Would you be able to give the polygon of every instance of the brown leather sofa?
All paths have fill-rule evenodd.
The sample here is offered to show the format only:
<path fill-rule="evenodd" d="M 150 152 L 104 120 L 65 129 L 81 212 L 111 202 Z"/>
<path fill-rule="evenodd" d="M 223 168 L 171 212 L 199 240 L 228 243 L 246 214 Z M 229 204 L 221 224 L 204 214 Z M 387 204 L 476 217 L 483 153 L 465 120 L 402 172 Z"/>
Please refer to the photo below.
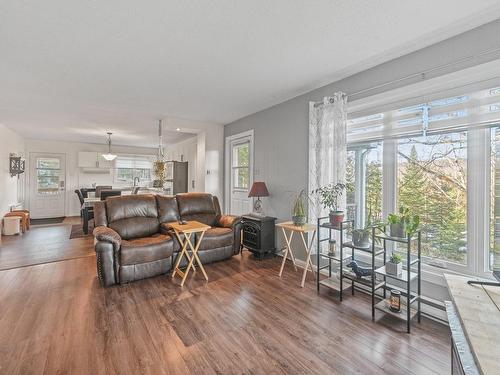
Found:
<path fill-rule="evenodd" d="M 241 225 L 240 218 L 232 215 L 222 215 L 217 197 L 203 193 L 187 193 L 171 196 L 142 194 L 108 198 L 106 201 L 97 202 L 94 208 L 95 227 L 94 231 L 98 278 L 103 286 L 125 283 L 167 273 L 173 266 L 181 248 L 168 223 L 181 220 L 195 220 L 211 226 L 206 232 L 198 253 L 204 264 L 227 259 L 239 253 L 240 247 Z M 181 265 L 186 264 L 184 258 Z"/>

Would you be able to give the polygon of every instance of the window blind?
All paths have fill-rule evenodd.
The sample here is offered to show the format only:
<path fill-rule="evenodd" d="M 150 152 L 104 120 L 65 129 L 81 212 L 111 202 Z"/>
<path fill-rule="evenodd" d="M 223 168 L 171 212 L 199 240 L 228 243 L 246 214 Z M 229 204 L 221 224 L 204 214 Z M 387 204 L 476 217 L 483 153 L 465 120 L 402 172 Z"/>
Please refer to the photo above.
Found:
<path fill-rule="evenodd" d="M 149 156 L 133 155 L 119 155 L 116 159 L 116 165 L 115 163 L 117 169 L 152 169 L 153 161 L 153 157 Z"/>
<path fill-rule="evenodd" d="M 439 133 L 444 131 L 463 130 L 480 127 L 486 127 L 500 124 L 500 87 L 494 87 L 454 96 L 441 98 L 400 108 L 396 108 L 358 117 L 355 113 L 348 113 L 347 133 L 347 139 L 349 143 L 354 143 L 401 137 Z"/>

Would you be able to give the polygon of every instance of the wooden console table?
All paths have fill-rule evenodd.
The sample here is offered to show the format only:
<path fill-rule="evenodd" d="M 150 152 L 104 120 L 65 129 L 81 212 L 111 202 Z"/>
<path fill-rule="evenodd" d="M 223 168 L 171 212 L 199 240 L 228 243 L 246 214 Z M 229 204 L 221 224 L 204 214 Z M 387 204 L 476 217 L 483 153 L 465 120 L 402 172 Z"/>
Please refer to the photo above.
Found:
<path fill-rule="evenodd" d="M 466 282 L 472 278 L 446 274 L 445 278 L 453 301 L 453 306 L 447 306 L 448 317 L 452 316 L 456 313 L 460 324 L 453 324 L 453 319 L 449 322 L 452 333 L 453 350 L 458 353 L 458 360 L 462 362 L 458 368 L 458 373 L 469 374 L 500 374 L 500 287 L 476 285 L 470 285 Z M 460 343 L 462 332 L 467 342 Z M 466 359 L 472 355 L 474 364 Z M 453 362 L 453 368 L 457 368 Z"/>

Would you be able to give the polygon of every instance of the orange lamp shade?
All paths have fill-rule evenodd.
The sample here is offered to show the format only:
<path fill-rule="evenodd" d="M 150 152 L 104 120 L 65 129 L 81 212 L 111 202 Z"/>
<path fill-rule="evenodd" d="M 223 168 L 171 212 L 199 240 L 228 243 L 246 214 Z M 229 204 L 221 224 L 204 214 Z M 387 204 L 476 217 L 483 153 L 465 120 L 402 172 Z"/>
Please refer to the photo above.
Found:
<path fill-rule="evenodd" d="M 265 197 L 269 196 L 269 193 L 266 186 L 264 182 L 254 182 L 249 193 L 248 197 Z"/>

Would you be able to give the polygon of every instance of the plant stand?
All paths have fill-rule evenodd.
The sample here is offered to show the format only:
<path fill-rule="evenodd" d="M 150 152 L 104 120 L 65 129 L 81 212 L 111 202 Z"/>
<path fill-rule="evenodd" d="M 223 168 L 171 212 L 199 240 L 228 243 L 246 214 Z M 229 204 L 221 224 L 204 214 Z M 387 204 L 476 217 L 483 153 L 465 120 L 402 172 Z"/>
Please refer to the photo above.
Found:
<path fill-rule="evenodd" d="M 377 238 L 383 242 L 384 260 L 384 265 L 376 269 L 374 274 L 383 277 L 384 297 L 381 301 L 375 303 L 375 292 L 372 288 L 372 319 L 375 320 L 375 310 L 378 310 L 403 320 L 407 323 L 407 333 L 410 333 L 411 321 L 416 314 L 419 324 L 421 321 L 421 232 L 417 231 L 413 236 L 408 236 L 407 238 L 391 237 L 382 232 L 380 235 L 376 233 L 377 228 L 373 228 L 372 233 L 372 244 Z M 406 257 L 403 263 L 403 267 L 406 267 L 400 275 L 392 275 L 387 273 L 385 268 L 387 245 L 388 242 L 406 244 Z M 386 289 L 395 289 L 405 294 L 405 300 L 406 304 L 401 304 L 401 312 L 395 312 L 389 309 L 389 302 L 386 298 Z M 387 279 L 395 280 L 400 283 L 404 284 L 403 288 L 393 285 L 387 284 Z M 412 243 L 416 245 L 417 252 L 416 256 L 411 254 Z M 417 289 L 416 293 L 412 291 L 412 282 L 417 280 Z M 411 306 L 416 303 L 416 309 Z M 384 233 L 386 228 L 384 226 Z"/>
<path fill-rule="evenodd" d="M 317 291 L 320 292 L 320 285 L 338 291 L 340 300 L 342 302 L 344 291 L 350 288 L 353 296 L 356 289 L 370 292 L 381 288 L 385 284 L 377 282 L 374 272 L 371 276 L 359 278 L 349 269 L 345 265 L 345 263 L 356 259 L 360 253 L 370 254 L 370 262 L 360 262 L 360 265 L 374 269 L 377 256 L 385 254 L 384 249 L 374 246 L 373 241 L 369 247 L 364 247 L 356 246 L 350 241 L 346 241 L 345 234 L 347 230 L 354 228 L 354 220 L 343 221 L 339 226 L 335 226 L 328 222 L 329 217 L 323 217 L 318 219 L 317 256 Z M 340 239 L 338 243 L 338 254 L 335 256 L 321 253 L 321 242 L 332 240 L 332 232 L 339 232 Z M 327 268 L 329 271 L 329 277 L 322 280 L 320 278 L 320 271 Z M 332 275 L 332 262 L 338 263 L 338 277 Z M 321 238 L 321 229 L 328 229 L 328 237 Z M 321 266 L 320 262 L 322 258 L 328 259 L 328 264 Z M 383 295 L 385 299 L 385 289 Z"/>
<path fill-rule="evenodd" d="M 317 223 L 317 260 L 316 264 L 317 270 L 317 291 L 320 292 L 320 285 L 339 292 L 342 300 L 342 290 L 349 288 L 349 285 L 342 283 L 342 278 L 338 278 L 334 275 L 332 277 L 332 262 L 338 263 L 340 270 L 341 266 L 345 261 L 350 260 L 349 256 L 345 257 L 341 251 L 345 230 L 353 225 L 353 221 L 345 221 L 336 226 L 329 222 L 329 216 L 318 218 Z M 337 249 L 337 253 L 335 256 L 327 254 L 321 253 L 321 242 L 330 241 L 334 232 L 338 232 L 340 237 Z M 328 278 L 320 280 L 320 274 L 321 270 L 325 269 L 328 268 Z M 328 236 L 321 238 L 321 229 L 325 229 L 328 230 Z M 328 259 L 328 264 L 321 266 L 321 259 Z"/>

